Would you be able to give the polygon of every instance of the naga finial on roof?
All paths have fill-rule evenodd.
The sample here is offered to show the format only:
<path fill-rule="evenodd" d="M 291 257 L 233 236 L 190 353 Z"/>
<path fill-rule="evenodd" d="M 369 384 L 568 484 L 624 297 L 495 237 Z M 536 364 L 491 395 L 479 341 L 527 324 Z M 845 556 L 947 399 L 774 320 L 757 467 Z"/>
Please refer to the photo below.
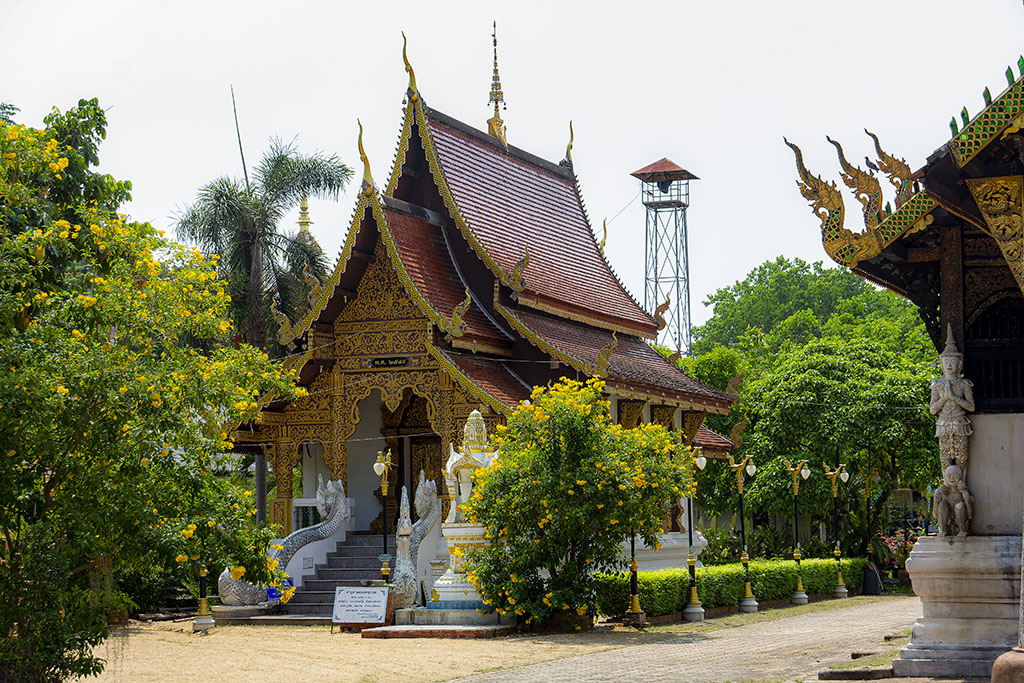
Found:
<path fill-rule="evenodd" d="M 405 71 L 409 74 L 409 81 L 406 96 L 410 102 L 416 102 L 420 97 L 416 83 L 414 70 L 409 61 L 407 55 L 407 40 L 403 30 L 402 34 L 403 40 L 403 52 L 402 54 L 405 67 Z"/>
<path fill-rule="evenodd" d="M 611 343 L 600 351 L 597 359 L 595 363 L 595 368 L 598 374 L 602 376 L 607 375 L 611 357 L 617 347 L 617 335 L 613 330 Z"/>
<path fill-rule="evenodd" d="M 360 194 L 369 194 L 375 190 L 375 186 L 373 180 L 368 159 L 364 149 L 362 140 L 363 128 L 360 121 L 357 118 L 357 123 L 359 127 L 358 146 L 360 158 L 363 164 L 363 176 L 360 190 Z"/>
<path fill-rule="evenodd" d="M 841 168 L 841 176 L 847 186 L 854 192 L 855 196 L 862 205 L 865 225 L 868 230 L 874 229 L 880 221 L 882 194 L 880 184 L 875 176 L 849 163 L 840 144 L 826 135 L 827 140 L 836 148 Z"/>
<path fill-rule="evenodd" d="M 896 189 L 897 193 L 895 202 L 897 209 L 908 199 L 911 193 L 913 184 L 910 178 L 913 172 L 904 159 L 895 157 L 885 152 L 881 147 L 877 136 L 865 128 L 865 133 L 872 138 L 878 158 L 877 164 L 865 158 L 868 167 L 873 170 L 882 172 L 886 174 L 890 182 Z"/>
<path fill-rule="evenodd" d="M 522 258 L 514 267 L 509 279 L 509 286 L 518 292 L 522 292 L 525 286 L 524 272 L 529 263 L 529 246 L 524 247 L 524 254 Z"/>
<path fill-rule="evenodd" d="M 664 329 L 667 325 L 667 321 L 664 317 L 665 312 L 669 309 L 671 302 L 670 296 L 661 304 L 657 306 L 654 314 L 654 318 L 657 325 L 657 329 L 660 331 Z"/>
<path fill-rule="evenodd" d="M 803 197 L 811 203 L 812 209 L 820 219 L 823 246 L 831 258 L 840 264 L 852 268 L 862 260 L 876 256 L 881 250 L 881 244 L 877 235 L 872 228 L 858 234 L 844 228 L 844 204 L 842 196 L 834 182 L 826 182 L 820 177 L 812 175 L 805 166 L 800 148 L 784 138 L 784 143 L 794 151 L 799 178 L 797 183 Z"/>
<path fill-rule="evenodd" d="M 462 336 L 464 333 L 465 325 L 464 316 L 471 304 L 471 296 L 470 291 L 467 287 L 465 290 L 465 299 L 457 305 L 453 310 L 450 322 L 451 326 L 451 334 L 454 336 Z"/>
<path fill-rule="evenodd" d="M 563 163 L 571 168 L 572 166 L 572 151 L 574 138 L 573 125 L 571 119 L 569 122 L 570 138 L 566 150 L 566 155 Z"/>
<path fill-rule="evenodd" d="M 605 253 L 605 248 L 607 240 L 607 221 L 606 217 L 603 221 L 603 235 L 601 240 L 598 246 L 602 255 Z"/>
<path fill-rule="evenodd" d="M 505 125 L 500 116 L 499 107 L 499 103 L 506 108 L 504 97 L 499 74 L 497 53 L 496 20 L 493 25 L 493 31 L 492 35 L 494 52 L 493 73 L 489 102 L 494 103 L 494 114 L 492 118 L 487 120 L 490 135 L 500 140 L 507 149 L 506 129 Z"/>

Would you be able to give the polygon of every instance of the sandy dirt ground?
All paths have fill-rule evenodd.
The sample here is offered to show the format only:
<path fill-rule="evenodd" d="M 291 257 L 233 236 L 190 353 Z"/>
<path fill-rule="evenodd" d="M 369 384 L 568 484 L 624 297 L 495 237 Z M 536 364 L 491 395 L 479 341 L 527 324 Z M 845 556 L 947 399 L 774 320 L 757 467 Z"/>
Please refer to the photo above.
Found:
<path fill-rule="evenodd" d="M 331 634 L 328 627 L 274 626 L 219 626 L 206 636 L 184 632 L 176 632 L 183 624 L 162 622 L 153 624 L 134 624 L 99 647 L 96 653 L 108 661 L 105 672 L 96 680 L 106 683 L 165 682 L 264 681 L 312 683 L 318 681 L 439 681 L 499 668 L 505 668 L 648 642 L 651 637 L 631 631 L 596 630 L 590 633 L 541 636 L 515 636 L 493 639 L 363 639 L 357 634 Z"/>

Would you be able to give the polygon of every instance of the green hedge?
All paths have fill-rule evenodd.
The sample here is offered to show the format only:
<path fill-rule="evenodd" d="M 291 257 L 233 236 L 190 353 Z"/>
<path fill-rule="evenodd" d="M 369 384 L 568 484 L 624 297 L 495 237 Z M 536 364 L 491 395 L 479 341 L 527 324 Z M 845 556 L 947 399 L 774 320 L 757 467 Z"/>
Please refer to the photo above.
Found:
<path fill-rule="evenodd" d="M 687 569 L 667 569 L 638 573 L 639 596 L 642 610 L 649 616 L 659 616 L 681 611 L 687 602 L 689 593 L 689 574 Z M 744 594 L 744 572 L 740 563 L 697 568 L 698 596 L 703 606 L 707 608 L 737 604 Z M 788 599 L 795 590 L 797 575 L 795 563 L 791 561 L 750 561 L 750 568 L 752 590 L 757 599 L 763 601 Z M 598 611 L 607 616 L 619 616 L 628 608 L 629 586 L 629 572 L 596 575 Z M 802 561 L 803 585 L 806 593 L 831 593 L 836 587 L 836 564 L 834 560 L 822 559 L 807 559 Z M 866 559 L 853 558 L 842 561 L 844 583 L 852 591 L 860 590 Z"/>

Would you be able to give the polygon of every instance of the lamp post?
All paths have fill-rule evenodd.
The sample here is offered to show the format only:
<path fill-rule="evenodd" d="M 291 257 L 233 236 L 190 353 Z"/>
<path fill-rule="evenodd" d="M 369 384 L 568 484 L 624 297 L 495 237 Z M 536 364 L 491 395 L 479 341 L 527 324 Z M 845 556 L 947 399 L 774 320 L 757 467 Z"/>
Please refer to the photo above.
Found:
<path fill-rule="evenodd" d="M 793 504 L 794 514 L 793 531 L 794 549 L 793 558 L 796 563 L 798 574 L 796 587 L 794 593 L 791 597 L 791 603 L 799 605 L 807 604 L 808 597 L 804 590 L 802 583 L 801 556 L 798 531 L 799 526 L 798 505 L 798 496 L 800 476 L 805 480 L 810 476 L 807 460 L 802 460 L 793 467 L 788 460 L 784 460 L 787 469 L 792 479 Z"/>
<path fill-rule="evenodd" d="M 630 604 L 623 620 L 624 625 L 632 625 L 639 628 L 642 628 L 647 625 L 645 615 L 642 611 L 639 601 L 638 588 L 638 563 L 635 556 L 635 542 L 636 534 L 634 529 L 631 534 L 630 541 L 631 559 L 629 567 L 631 572 L 630 581 Z"/>
<path fill-rule="evenodd" d="M 739 511 L 741 526 L 741 541 L 743 549 L 741 557 L 745 575 L 745 594 L 739 603 L 739 611 L 744 612 L 756 612 L 758 608 L 758 603 L 751 589 L 749 566 L 749 558 L 745 535 L 744 490 L 744 480 L 748 475 L 751 479 L 756 472 L 757 468 L 749 455 L 743 458 L 739 463 L 735 463 L 730 453 L 728 457 L 730 467 L 736 476 L 736 482 L 739 494 Z"/>
<path fill-rule="evenodd" d="M 688 621 L 704 621 L 705 612 L 698 598 L 696 580 L 696 549 L 693 535 L 694 521 L 692 495 L 687 498 L 687 521 L 689 544 L 689 550 L 688 561 L 690 581 L 690 593 L 689 600 L 683 611 L 683 618 Z M 697 456 L 694 461 L 697 468 L 702 471 L 708 463 L 700 447 L 695 450 Z"/>
<path fill-rule="evenodd" d="M 834 598 L 845 598 L 849 595 L 843 580 L 841 562 L 841 549 L 839 541 L 838 492 L 839 479 L 845 484 L 849 479 L 849 473 L 845 470 L 845 465 L 837 463 L 836 470 L 831 470 L 825 465 L 825 473 L 831 483 L 833 499 L 833 530 L 835 545 L 833 553 L 837 561 L 837 584 L 834 594 Z"/>
<path fill-rule="evenodd" d="M 881 481 L 877 469 L 873 468 L 870 473 L 862 467 L 858 469 L 865 483 L 865 512 L 867 541 L 866 550 L 869 563 L 873 563 L 873 553 L 871 519 L 871 492 L 873 483 L 877 485 Z"/>
<path fill-rule="evenodd" d="M 207 581 L 208 571 L 206 565 L 202 563 L 199 570 L 199 603 L 197 613 L 197 618 L 192 622 L 193 632 L 202 632 L 204 633 L 215 626 L 215 621 L 209 608 L 207 593 Z"/>
<path fill-rule="evenodd" d="M 381 488 L 383 500 L 383 527 L 382 531 L 383 545 L 383 552 L 378 559 L 382 562 L 381 569 L 381 574 L 384 581 L 387 582 L 390 572 L 389 562 L 391 558 L 388 552 L 388 546 L 387 539 L 388 531 L 387 516 L 388 474 L 392 464 L 391 451 L 389 447 L 386 454 L 378 450 L 378 458 L 373 464 L 373 470 L 376 475 L 382 477 L 381 484 Z"/>

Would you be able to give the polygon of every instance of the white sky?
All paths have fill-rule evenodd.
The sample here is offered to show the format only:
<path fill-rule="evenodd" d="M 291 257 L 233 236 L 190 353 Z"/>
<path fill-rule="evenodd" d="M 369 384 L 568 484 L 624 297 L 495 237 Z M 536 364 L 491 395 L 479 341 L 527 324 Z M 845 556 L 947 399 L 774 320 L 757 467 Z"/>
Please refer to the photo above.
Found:
<path fill-rule="evenodd" d="M 296 140 L 301 151 L 335 151 L 359 173 L 356 117 L 366 126 L 365 144 L 378 185 L 386 182 L 398 137 L 406 78 L 400 54 L 404 29 L 420 89 L 428 105 L 485 130 L 491 73 L 491 20 L 497 19 L 501 76 L 508 107 L 504 113 L 511 143 L 557 163 L 564 156 L 569 118 L 575 122 L 574 162 L 594 229 L 621 210 L 639 191 L 631 172 L 665 155 L 702 178 L 691 184 L 690 232 L 691 294 L 695 324 L 710 315 L 699 303 L 716 288 L 731 284 L 756 265 L 778 255 L 825 261 L 816 220 L 796 189 L 793 159 L 781 136 L 802 146 L 810 170 L 838 181 L 838 162 L 825 134 L 841 141 L 851 162 L 874 152 L 863 128 L 875 131 L 887 151 L 906 158 L 914 169 L 949 138 L 948 120 L 965 105 L 972 116 L 980 110 L 986 85 L 996 97 L 1005 87 L 1004 70 L 1023 50 L 1024 9 L 1020 0 L 699 1 L 646 3 L 569 2 L 362 2 L 54 2 L 0 1 L 0 100 L 20 106 L 19 121 L 36 126 L 53 105 L 66 109 L 82 98 L 97 97 L 109 113 L 108 137 L 101 150 L 101 170 L 134 183 L 131 216 L 170 229 L 177 211 L 192 200 L 198 187 L 222 174 L 242 177 L 228 88 L 235 85 L 244 150 L 251 167 L 273 135 Z M 643 209 L 638 199 L 610 225 L 607 253 L 620 276 L 638 298 L 643 299 Z M 336 254 L 350 222 L 357 184 L 336 203 L 311 201 L 314 234 L 329 255 Z M 862 226 L 857 203 L 847 194 L 848 228 Z"/>

